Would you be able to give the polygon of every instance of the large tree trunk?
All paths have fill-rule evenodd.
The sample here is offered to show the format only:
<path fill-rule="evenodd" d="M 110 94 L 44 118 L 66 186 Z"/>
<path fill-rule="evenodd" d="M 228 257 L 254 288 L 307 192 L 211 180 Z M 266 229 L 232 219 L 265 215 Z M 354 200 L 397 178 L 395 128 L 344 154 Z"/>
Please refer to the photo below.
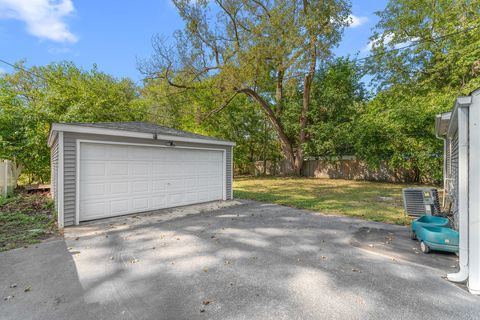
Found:
<path fill-rule="evenodd" d="M 292 143 L 285 133 L 282 125 L 270 106 L 258 93 L 251 89 L 247 88 L 237 91 L 247 95 L 254 99 L 262 108 L 268 117 L 273 127 L 276 132 L 279 139 L 282 152 L 288 165 L 286 174 L 297 174 L 301 168 L 297 170 L 298 165 L 295 160 L 295 157 L 293 148 Z M 301 146 L 298 147 L 301 148 Z"/>

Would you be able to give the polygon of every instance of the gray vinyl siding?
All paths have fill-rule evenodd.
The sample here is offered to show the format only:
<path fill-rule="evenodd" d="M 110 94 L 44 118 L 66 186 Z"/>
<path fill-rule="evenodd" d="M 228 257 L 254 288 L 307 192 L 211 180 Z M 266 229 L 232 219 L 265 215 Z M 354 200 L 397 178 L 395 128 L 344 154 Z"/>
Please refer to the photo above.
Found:
<path fill-rule="evenodd" d="M 51 175 L 50 179 L 51 189 L 52 196 L 54 200 L 55 209 L 58 211 L 58 182 L 57 184 L 58 178 L 58 159 L 59 153 L 58 155 L 59 148 L 58 137 L 53 143 L 51 147 Z"/>
<path fill-rule="evenodd" d="M 66 133 L 64 133 L 64 201 L 64 225 L 67 226 L 75 224 L 76 196 L 76 139 L 70 136 Z"/>
<path fill-rule="evenodd" d="M 452 205 L 452 210 L 454 223 L 454 227 L 458 229 L 458 205 L 459 183 L 458 185 L 459 177 L 458 173 L 459 159 L 458 147 L 459 147 L 458 131 L 457 131 L 453 136 L 449 142 L 450 151 L 449 154 L 449 167 L 447 173 L 448 180 L 447 181 L 448 187 L 447 187 L 449 199 Z"/>
<path fill-rule="evenodd" d="M 64 226 L 75 225 L 76 195 L 76 145 L 78 139 L 83 140 L 105 141 L 129 143 L 134 143 L 166 146 L 167 140 L 154 140 L 102 135 L 64 132 Z M 232 146 L 215 145 L 200 143 L 174 142 L 177 146 L 194 147 L 216 149 L 222 149 L 226 150 L 226 197 L 228 200 L 232 199 Z"/>
<path fill-rule="evenodd" d="M 229 200 L 233 199 L 233 192 L 232 185 L 233 181 L 232 170 L 233 166 L 232 165 L 232 152 L 233 147 L 227 147 L 226 152 L 226 185 L 227 193 L 226 197 L 228 201 Z"/>

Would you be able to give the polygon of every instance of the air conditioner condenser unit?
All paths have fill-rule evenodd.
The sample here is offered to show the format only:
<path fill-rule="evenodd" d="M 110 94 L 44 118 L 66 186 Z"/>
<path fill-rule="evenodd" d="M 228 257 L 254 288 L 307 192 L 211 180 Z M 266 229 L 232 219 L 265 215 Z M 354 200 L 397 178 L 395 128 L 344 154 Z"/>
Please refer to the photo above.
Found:
<path fill-rule="evenodd" d="M 406 214 L 411 216 L 434 215 L 440 215 L 441 213 L 438 192 L 436 188 L 405 188 L 402 189 L 404 208 Z"/>

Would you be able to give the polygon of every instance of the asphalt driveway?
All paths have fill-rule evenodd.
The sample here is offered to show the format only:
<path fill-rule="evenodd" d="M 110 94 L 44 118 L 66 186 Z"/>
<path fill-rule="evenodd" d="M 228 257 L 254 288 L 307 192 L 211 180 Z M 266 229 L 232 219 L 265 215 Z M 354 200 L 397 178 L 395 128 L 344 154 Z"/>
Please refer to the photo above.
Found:
<path fill-rule="evenodd" d="M 480 298 L 469 294 L 463 288 L 442 279 L 446 273 L 455 271 L 457 256 L 448 254 L 421 254 L 417 243 L 410 240 L 405 227 L 374 223 L 345 217 L 331 216 L 270 204 L 247 201 L 232 201 L 200 205 L 104 220 L 65 229 L 65 238 L 11 251 L 0 253 L 0 319 L 302 319 L 478 319 L 480 312 Z"/>

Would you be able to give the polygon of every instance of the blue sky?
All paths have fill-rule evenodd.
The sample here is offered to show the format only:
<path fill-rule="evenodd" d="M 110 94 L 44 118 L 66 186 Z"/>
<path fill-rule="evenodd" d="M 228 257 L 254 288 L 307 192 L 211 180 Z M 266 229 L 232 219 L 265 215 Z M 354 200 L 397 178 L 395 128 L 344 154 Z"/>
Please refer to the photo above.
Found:
<path fill-rule="evenodd" d="M 126 1 L 100 0 L 0 0 L 0 59 L 13 62 L 23 59 L 27 59 L 27 66 L 42 65 L 52 62 L 68 60 L 86 69 L 90 69 L 95 63 L 100 70 L 111 74 L 118 78 L 129 77 L 136 81 L 142 78 L 136 67 L 136 58 L 148 58 L 152 50 L 150 41 L 153 34 L 158 33 L 168 36 L 183 26 L 182 22 L 170 0 L 148 0 Z M 353 55 L 358 53 L 362 56 L 368 55 L 368 39 L 377 19 L 373 12 L 384 9 L 387 0 L 353 0 L 352 9 L 354 23 L 346 30 L 341 44 L 335 51 L 337 55 Z M 0 63 L 0 72 L 11 72 L 12 68 Z"/>

